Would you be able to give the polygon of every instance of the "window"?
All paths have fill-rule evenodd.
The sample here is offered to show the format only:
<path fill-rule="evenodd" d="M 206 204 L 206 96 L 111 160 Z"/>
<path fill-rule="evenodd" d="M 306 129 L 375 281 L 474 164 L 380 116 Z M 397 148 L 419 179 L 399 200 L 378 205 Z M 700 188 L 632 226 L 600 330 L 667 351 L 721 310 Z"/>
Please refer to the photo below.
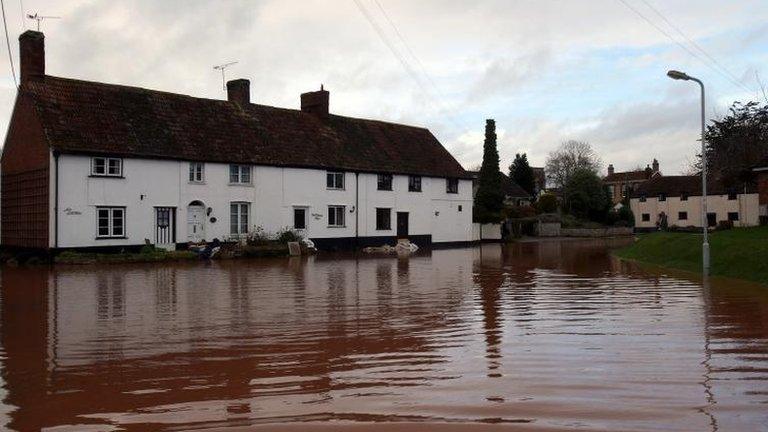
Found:
<path fill-rule="evenodd" d="M 294 229 L 301 230 L 306 229 L 306 208 L 294 208 Z"/>
<path fill-rule="evenodd" d="M 732 222 L 737 221 L 739 221 L 739 213 L 737 212 L 728 212 L 728 220 Z"/>
<path fill-rule="evenodd" d="M 247 165 L 230 164 L 230 184 L 251 184 L 251 166 Z"/>
<path fill-rule="evenodd" d="M 387 208 L 376 208 L 376 230 L 391 230 L 391 209 Z"/>
<path fill-rule="evenodd" d="M 125 207 L 97 207 L 97 238 L 125 238 Z"/>
<path fill-rule="evenodd" d="M 204 164 L 201 162 L 190 162 L 189 167 L 189 182 L 196 183 L 202 183 L 204 180 Z"/>
<path fill-rule="evenodd" d="M 122 177 L 122 159 L 118 158 L 98 157 L 93 157 L 91 160 L 91 175 L 94 176 Z"/>
<path fill-rule="evenodd" d="M 646 198 L 647 199 L 645 195 L 641 195 L 639 198 L 639 202 L 646 202 Z"/>
<path fill-rule="evenodd" d="M 238 236 L 248 234 L 249 218 L 249 210 L 250 204 L 243 202 L 233 202 L 230 206 L 230 232 L 232 236 Z"/>
<path fill-rule="evenodd" d="M 733 191 L 729 191 L 728 196 L 728 200 L 736 200 L 737 198 L 737 193 Z"/>
<path fill-rule="evenodd" d="M 448 193 L 457 194 L 458 192 L 458 186 L 459 182 L 458 179 L 454 178 L 450 178 L 446 179 L 446 192 Z"/>
<path fill-rule="evenodd" d="M 683 201 L 687 201 L 689 196 L 688 193 L 684 192 L 682 192 L 680 196 L 680 200 Z"/>
<path fill-rule="evenodd" d="M 328 206 L 328 227 L 345 227 L 345 206 Z"/>
<path fill-rule="evenodd" d="M 461 212 L 462 212 L 463 208 L 463 207 L 462 205 L 458 205 L 458 211 Z"/>
<path fill-rule="evenodd" d="M 664 193 L 660 193 L 658 197 L 658 201 L 663 202 L 661 201 L 666 201 L 666 194 Z"/>
<path fill-rule="evenodd" d="M 687 220 L 688 218 L 687 212 L 683 211 L 679 212 L 678 213 L 678 220 Z"/>
<path fill-rule="evenodd" d="M 378 174 L 377 187 L 378 190 L 382 190 L 391 191 L 392 189 L 392 180 L 393 178 L 391 174 Z"/>
<path fill-rule="evenodd" d="M 643 223 L 644 222 L 646 222 L 650 221 L 650 214 L 648 213 L 644 213 L 641 215 Z"/>
<path fill-rule="evenodd" d="M 327 172 L 327 189 L 335 189 L 344 190 L 344 172 Z"/>
<path fill-rule="evenodd" d="M 409 176 L 409 181 L 408 188 L 409 192 L 421 192 L 422 190 L 422 177 L 420 176 Z"/>

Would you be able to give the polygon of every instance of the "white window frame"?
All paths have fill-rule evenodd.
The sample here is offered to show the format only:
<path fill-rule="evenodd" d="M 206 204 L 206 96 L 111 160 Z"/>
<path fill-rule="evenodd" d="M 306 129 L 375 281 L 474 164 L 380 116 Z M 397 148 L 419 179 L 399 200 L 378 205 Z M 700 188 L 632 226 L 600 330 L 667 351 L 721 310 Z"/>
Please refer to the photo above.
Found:
<path fill-rule="evenodd" d="M 96 206 L 96 238 L 99 239 L 122 238 L 127 238 L 126 233 L 126 207 L 114 206 Z M 107 212 L 107 234 L 102 234 L 100 222 L 102 218 L 101 216 L 101 212 Z M 118 213 L 121 220 L 120 228 L 121 226 L 121 232 L 116 232 L 115 227 L 116 227 L 115 223 Z"/>
<path fill-rule="evenodd" d="M 250 165 L 240 164 L 229 164 L 229 184 L 234 185 L 252 185 L 252 171 Z M 244 181 L 245 175 L 247 172 L 247 181 Z M 236 169 L 236 172 L 232 171 Z"/>
<path fill-rule="evenodd" d="M 423 191 L 422 186 L 423 178 L 422 176 L 414 175 L 410 175 L 408 179 L 408 191 L 411 192 L 421 192 Z M 417 188 L 414 186 L 418 185 L 418 187 Z"/>
<path fill-rule="evenodd" d="M 459 192 L 459 179 L 457 178 L 446 178 L 446 193 L 451 194 L 458 194 Z M 451 182 L 455 182 L 456 188 L 455 186 L 455 190 L 452 190 L 451 186 Z"/>
<path fill-rule="evenodd" d="M 91 157 L 91 176 L 106 177 L 123 177 L 123 160 L 120 158 L 96 156 Z M 101 171 L 97 167 L 97 162 L 101 162 Z M 112 170 L 113 166 L 117 169 Z"/>
<path fill-rule="evenodd" d="M 202 162 L 189 162 L 189 177 L 188 179 L 190 183 L 204 183 L 205 179 L 205 164 Z"/>
<path fill-rule="evenodd" d="M 230 235 L 233 237 L 239 237 L 247 235 L 249 231 L 251 213 L 250 208 L 250 202 L 236 201 L 230 202 Z"/>
<path fill-rule="evenodd" d="M 340 205 L 328 205 L 328 228 L 343 228 L 346 226 L 345 223 L 346 206 Z M 341 217 L 341 221 L 339 221 L 339 214 Z M 332 213 L 333 215 L 333 224 L 332 221 Z"/>
<path fill-rule="evenodd" d="M 377 190 L 382 191 L 393 191 L 394 183 L 394 174 L 377 174 Z"/>
<path fill-rule="evenodd" d="M 345 173 L 336 171 L 326 171 L 326 183 L 327 189 L 332 190 L 345 190 Z M 332 185 L 328 185 L 328 179 L 333 178 Z"/>

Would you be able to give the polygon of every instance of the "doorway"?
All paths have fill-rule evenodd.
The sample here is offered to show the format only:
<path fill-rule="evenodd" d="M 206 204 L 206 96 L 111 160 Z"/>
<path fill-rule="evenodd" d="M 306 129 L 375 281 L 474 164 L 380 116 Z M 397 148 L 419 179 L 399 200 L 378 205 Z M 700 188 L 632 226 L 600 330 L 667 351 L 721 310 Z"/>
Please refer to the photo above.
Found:
<path fill-rule="evenodd" d="M 158 247 L 171 250 L 175 249 L 176 237 L 175 227 L 176 225 L 176 212 L 174 207 L 155 207 L 155 245 Z"/>
<path fill-rule="evenodd" d="M 397 212 L 397 238 L 407 238 L 409 234 L 409 212 Z"/>
<path fill-rule="evenodd" d="M 192 201 L 188 206 L 188 210 L 187 214 L 188 218 L 188 241 L 195 243 L 202 242 L 205 238 L 205 224 L 206 210 L 204 204 L 199 201 Z"/>
<path fill-rule="evenodd" d="M 707 226 L 710 227 L 716 227 L 717 225 L 717 217 L 716 213 L 707 213 Z"/>

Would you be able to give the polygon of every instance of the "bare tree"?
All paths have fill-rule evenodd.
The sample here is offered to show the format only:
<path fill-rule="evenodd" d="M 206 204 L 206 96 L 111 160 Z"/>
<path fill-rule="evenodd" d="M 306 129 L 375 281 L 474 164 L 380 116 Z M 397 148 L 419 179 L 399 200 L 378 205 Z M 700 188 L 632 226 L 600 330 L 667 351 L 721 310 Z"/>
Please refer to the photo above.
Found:
<path fill-rule="evenodd" d="M 601 161 L 588 142 L 572 140 L 564 142 L 557 150 L 551 151 L 547 157 L 545 171 L 548 179 L 553 186 L 563 188 L 576 170 L 585 169 L 597 173 L 602 165 Z"/>

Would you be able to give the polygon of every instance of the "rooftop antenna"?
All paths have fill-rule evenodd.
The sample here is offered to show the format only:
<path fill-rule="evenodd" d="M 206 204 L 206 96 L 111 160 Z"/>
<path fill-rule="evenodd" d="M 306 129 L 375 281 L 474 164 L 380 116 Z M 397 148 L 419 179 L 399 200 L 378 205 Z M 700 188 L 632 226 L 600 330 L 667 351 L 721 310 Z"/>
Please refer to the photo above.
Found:
<path fill-rule="evenodd" d="M 36 12 L 33 14 L 27 14 L 27 18 L 29 19 L 36 20 L 37 22 L 37 31 L 39 32 L 40 30 L 41 22 L 46 19 L 61 19 L 61 17 L 57 16 L 44 16 L 40 15 Z"/>
<path fill-rule="evenodd" d="M 213 69 L 216 70 L 220 70 L 222 75 L 222 89 L 226 91 L 225 69 L 233 65 L 239 63 L 236 61 L 232 61 L 234 62 L 230 62 L 214 66 Z"/>

